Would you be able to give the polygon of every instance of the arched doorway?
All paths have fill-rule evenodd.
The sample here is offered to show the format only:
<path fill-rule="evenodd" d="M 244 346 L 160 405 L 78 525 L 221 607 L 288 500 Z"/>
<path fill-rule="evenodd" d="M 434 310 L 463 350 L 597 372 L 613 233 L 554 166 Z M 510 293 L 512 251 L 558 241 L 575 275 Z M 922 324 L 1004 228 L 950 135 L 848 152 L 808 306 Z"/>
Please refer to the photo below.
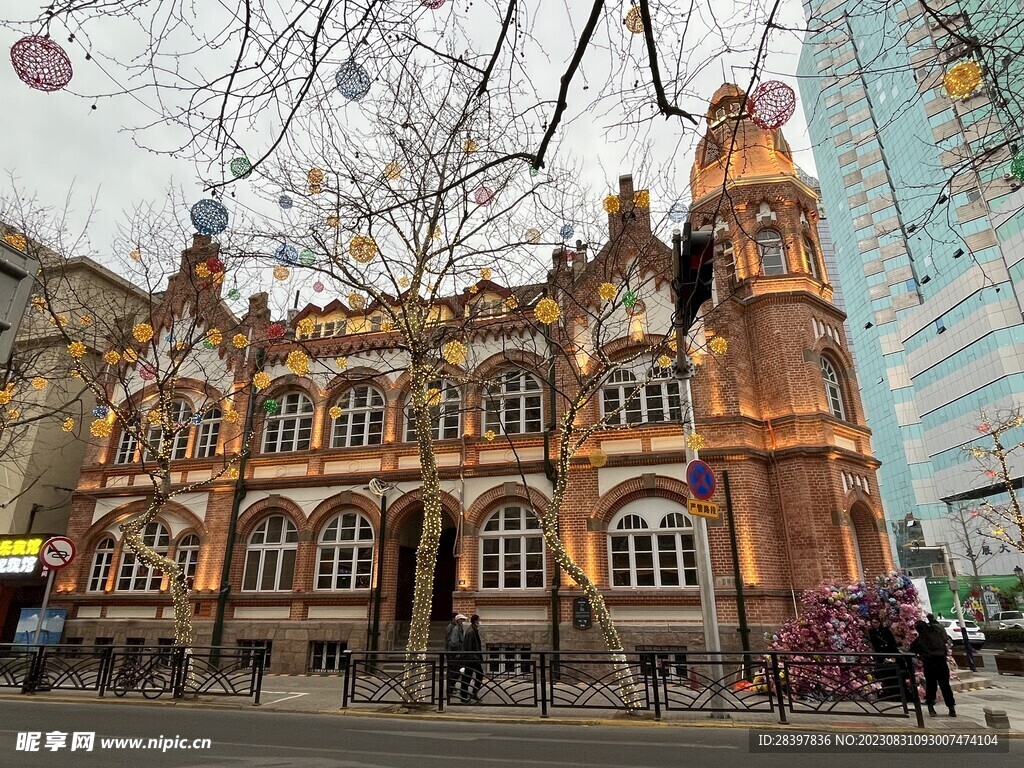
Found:
<path fill-rule="evenodd" d="M 415 583 L 416 550 L 422 534 L 422 510 L 409 516 L 398 532 L 399 543 L 395 617 L 396 621 L 407 622 L 412 619 L 412 606 Z M 448 518 L 443 516 L 443 526 L 434 573 L 431 621 L 449 621 L 453 610 L 453 594 L 456 588 L 456 562 L 457 530 Z"/>
<path fill-rule="evenodd" d="M 881 539 L 879 535 L 876 519 L 871 510 L 861 503 L 855 503 L 849 512 L 852 524 L 849 529 L 854 558 L 854 566 L 859 572 L 859 578 L 870 581 L 874 576 L 884 573 L 886 566 Z"/>

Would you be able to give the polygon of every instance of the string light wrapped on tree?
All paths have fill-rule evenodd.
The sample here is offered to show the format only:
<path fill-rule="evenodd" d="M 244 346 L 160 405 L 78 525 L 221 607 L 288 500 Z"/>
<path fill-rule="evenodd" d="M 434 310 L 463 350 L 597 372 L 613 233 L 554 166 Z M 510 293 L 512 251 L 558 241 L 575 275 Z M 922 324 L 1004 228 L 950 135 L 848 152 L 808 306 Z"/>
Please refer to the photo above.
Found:
<path fill-rule="evenodd" d="M 347 99 L 351 101 L 359 101 L 368 94 L 371 84 L 371 79 L 366 69 L 352 58 L 341 65 L 335 75 L 336 89 Z"/>
<path fill-rule="evenodd" d="M 226 229 L 228 222 L 228 213 L 225 207 L 218 201 L 210 198 L 198 201 L 191 209 L 190 214 L 192 223 L 199 235 L 211 236 L 219 234 Z"/>
<path fill-rule="evenodd" d="M 794 90 L 784 83 L 779 81 L 768 81 L 760 84 L 748 98 L 749 112 L 750 119 L 759 127 L 765 130 L 776 130 L 785 125 L 795 112 L 796 100 Z"/>
<path fill-rule="evenodd" d="M 965 99 L 972 95 L 981 85 L 983 81 L 983 74 L 980 65 L 974 59 L 957 63 L 946 72 L 943 79 L 943 86 L 950 98 L 955 99 Z"/>
<path fill-rule="evenodd" d="M 10 55 L 13 66 L 20 80 L 33 89 L 49 92 L 60 90 L 67 86 L 73 76 L 73 68 L 70 58 L 61 46 L 47 36 L 26 36 L 15 43 L 11 48 Z"/>

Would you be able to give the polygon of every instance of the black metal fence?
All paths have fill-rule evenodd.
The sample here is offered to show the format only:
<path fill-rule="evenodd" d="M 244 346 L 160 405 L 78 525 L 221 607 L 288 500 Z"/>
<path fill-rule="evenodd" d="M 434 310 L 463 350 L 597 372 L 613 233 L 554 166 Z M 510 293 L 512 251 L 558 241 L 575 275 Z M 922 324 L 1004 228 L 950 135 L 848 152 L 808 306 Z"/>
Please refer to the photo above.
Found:
<path fill-rule="evenodd" d="M 777 716 L 781 723 L 787 723 L 789 714 L 915 718 L 919 727 L 925 727 L 912 655 L 858 654 L 813 654 L 775 651 L 743 653 L 640 652 L 617 654 L 605 652 L 522 652 L 514 665 L 503 664 L 485 651 L 480 659 L 454 653 L 434 652 L 411 656 L 404 653 L 346 651 L 342 665 L 343 684 L 342 707 L 365 702 L 437 707 L 437 711 L 460 706 L 535 708 L 544 716 L 559 708 L 649 711 L 659 720 L 665 712 L 747 712 Z"/>
<path fill-rule="evenodd" d="M 259 704 L 265 664 L 265 652 L 254 653 L 252 649 L 172 646 L 54 645 L 29 646 L 0 644 L 0 688 L 17 688 L 23 693 L 36 693 L 54 690 L 94 691 L 102 698 L 109 692 L 119 697 L 137 693 L 146 698 L 158 698 L 166 694 L 173 698 L 195 695 L 252 696 L 254 706 Z"/>

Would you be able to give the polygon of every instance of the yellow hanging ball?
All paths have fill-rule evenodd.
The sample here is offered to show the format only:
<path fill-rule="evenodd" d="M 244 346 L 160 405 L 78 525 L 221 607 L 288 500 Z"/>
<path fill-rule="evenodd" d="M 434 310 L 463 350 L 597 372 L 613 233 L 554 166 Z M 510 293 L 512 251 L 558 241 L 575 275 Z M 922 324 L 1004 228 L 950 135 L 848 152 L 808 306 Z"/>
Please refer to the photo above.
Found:
<path fill-rule="evenodd" d="M 340 224 L 340 220 L 338 216 L 333 214 L 326 217 L 326 221 L 327 225 L 332 228 L 337 228 Z"/>
<path fill-rule="evenodd" d="M 466 154 L 476 152 L 478 148 L 478 145 L 476 141 L 470 138 L 465 140 L 463 145 L 463 149 Z"/>
<path fill-rule="evenodd" d="M 644 26 L 641 13 L 639 7 L 633 7 L 627 14 L 623 22 L 629 32 L 633 34 L 642 34 L 644 30 Z"/>
<path fill-rule="evenodd" d="M 604 198 L 603 205 L 604 211 L 610 214 L 615 214 L 619 212 L 621 207 L 621 202 L 618 196 L 614 195 L 609 195 Z"/>
<path fill-rule="evenodd" d="M 329 409 L 329 414 L 331 418 L 336 420 L 343 415 L 343 409 L 339 406 L 335 405 Z"/>
<path fill-rule="evenodd" d="M 633 199 L 634 205 L 638 208 L 647 209 L 650 205 L 650 195 L 649 190 L 643 189 L 634 192 Z"/>
<path fill-rule="evenodd" d="M 290 275 L 290 271 L 289 268 L 283 265 L 276 265 L 273 270 L 273 275 L 276 280 L 280 281 L 284 281 L 288 279 Z"/>
<path fill-rule="evenodd" d="M 346 370 L 348 363 L 347 357 L 340 356 L 335 358 L 335 364 L 339 370 Z"/>
<path fill-rule="evenodd" d="M 353 292 L 349 294 L 347 298 L 350 307 L 355 310 L 363 310 L 366 304 L 365 297 L 358 293 Z"/>
<path fill-rule="evenodd" d="M 965 99 L 975 92 L 982 83 L 983 75 L 980 65 L 974 59 L 957 63 L 946 72 L 943 81 L 944 88 L 949 96 L 954 99 Z"/>
<path fill-rule="evenodd" d="M 82 358 L 86 352 L 86 347 L 84 343 L 80 341 L 74 341 L 67 346 L 67 349 L 70 356 L 76 359 Z"/>
<path fill-rule="evenodd" d="M 308 374 L 310 366 L 310 358 L 303 352 L 299 350 L 294 350 L 286 357 L 286 366 L 295 374 L 301 376 Z"/>
<path fill-rule="evenodd" d="M 299 321 L 297 325 L 297 329 L 299 333 L 305 336 L 312 335 L 316 330 L 316 322 L 314 318 L 310 317 L 306 317 Z"/>
<path fill-rule="evenodd" d="M 488 441 L 493 441 L 496 437 L 496 433 L 492 430 L 487 430 L 484 435 L 484 438 Z"/>
<path fill-rule="evenodd" d="M 209 269 L 205 263 L 201 263 L 196 266 L 194 271 L 197 277 L 204 279 L 209 277 L 211 273 Z"/>
<path fill-rule="evenodd" d="M 134 326 L 133 331 L 133 337 L 140 343 L 147 343 L 154 337 L 154 331 L 151 325 L 147 323 L 139 323 Z"/>
<path fill-rule="evenodd" d="M 608 460 L 608 456 L 601 448 L 596 448 L 589 453 L 589 462 L 593 468 L 600 468 L 606 465 Z"/>
<path fill-rule="evenodd" d="M 547 325 L 555 323 L 560 318 L 560 309 L 556 301 L 550 298 L 545 298 L 539 301 L 534 311 L 535 316 L 540 323 Z"/>
<path fill-rule="evenodd" d="M 48 384 L 47 378 L 40 376 L 36 376 L 31 381 L 31 385 L 34 389 L 39 390 L 45 389 Z"/>
<path fill-rule="evenodd" d="M 19 251 L 25 251 L 27 244 L 26 238 L 21 233 L 9 233 L 4 238 L 7 244 Z"/>
<path fill-rule="evenodd" d="M 438 407 L 441 403 L 442 396 L 440 390 L 436 388 L 431 388 L 426 393 L 427 404 L 431 407 Z"/>
<path fill-rule="evenodd" d="M 62 423 L 62 431 L 67 433 L 73 431 L 75 427 L 75 420 L 69 417 L 65 419 Z"/>
<path fill-rule="evenodd" d="M 611 301 L 617 295 L 617 287 L 613 284 L 609 282 L 605 282 L 600 285 L 598 290 L 600 298 L 605 301 Z"/>
<path fill-rule="evenodd" d="M 384 173 L 385 177 L 389 180 L 397 180 L 401 175 L 402 167 L 397 161 L 391 161 L 385 166 Z"/>
<path fill-rule="evenodd" d="M 465 344 L 458 340 L 454 340 L 445 344 L 442 348 L 442 355 L 445 361 L 452 365 L 458 366 L 462 364 L 466 358 L 467 352 L 467 348 Z"/>
<path fill-rule="evenodd" d="M 492 276 L 492 271 L 489 267 L 485 267 L 480 270 L 480 278 L 483 280 L 490 280 Z"/>
<path fill-rule="evenodd" d="M 350 241 L 349 252 L 352 258 L 359 263 L 367 263 L 373 260 L 377 254 L 378 250 L 377 244 L 373 238 L 361 235 L 357 235 Z"/>
<path fill-rule="evenodd" d="M 247 336 L 242 333 L 236 333 L 232 338 L 232 343 L 235 348 L 239 349 L 243 349 L 247 347 L 249 342 Z"/>
<path fill-rule="evenodd" d="M 672 367 L 673 361 L 671 357 L 667 355 L 661 355 L 657 360 L 658 366 L 663 369 L 669 369 Z"/>
<path fill-rule="evenodd" d="M 90 434 L 95 437 L 109 437 L 112 432 L 112 424 L 105 419 L 95 419 L 90 425 Z"/>
<path fill-rule="evenodd" d="M 515 295 L 509 295 L 504 302 L 504 306 L 507 310 L 511 311 L 516 309 L 519 305 L 518 300 Z"/>
<path fill-rule="evenodd" d="M 709 344 L 711 351 L 717 354 L 725 354 L 728 349 L 728 342 L 726 338 L 720 336 L 716 336 L 711 339 Z"/>
<path fill-rule="evenodd" d="M 254 387 L 258 390 L 264 389 L 270 385 L 271 381 L 270 375 L 266 371 L 261 371 L 254 374 L 253 381 Z"/>
<path fill-rule="evenodd" d="M 688 435 L 686 439 L 686 444 L 691 450 L 698 451 L 704 449 L 706 446 L 706 442 L 703 436 L 695 432 Z"/>

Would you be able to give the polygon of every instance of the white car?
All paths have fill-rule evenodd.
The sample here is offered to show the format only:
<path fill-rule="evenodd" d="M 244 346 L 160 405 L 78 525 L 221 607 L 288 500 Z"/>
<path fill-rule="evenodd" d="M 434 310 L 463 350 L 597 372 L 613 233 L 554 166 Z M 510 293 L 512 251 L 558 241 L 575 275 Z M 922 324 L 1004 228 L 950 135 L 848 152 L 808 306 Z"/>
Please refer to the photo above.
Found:
<path fill-rule="evenodd" d="M 973 649 L 978 650 L 982 649 L 987 639 L 977 623 L 972 620 L 965 620 L 964 622 L 970 643 Z M 947 635 L 954 645 L 963 645 L 963 637 L 958 622 L 954 620 L 944 619 L 939 619 L 938 622 L 944 629 Z"/>
<path fill-rule="evenodd" d="M 996 623 L 999 629 L 1009 629 L 1013 628 L 1020 629 L 1024 629 L 1024 612 L 1020 611 L 1002 611 L 993 617 L 992 621 Z"/>

